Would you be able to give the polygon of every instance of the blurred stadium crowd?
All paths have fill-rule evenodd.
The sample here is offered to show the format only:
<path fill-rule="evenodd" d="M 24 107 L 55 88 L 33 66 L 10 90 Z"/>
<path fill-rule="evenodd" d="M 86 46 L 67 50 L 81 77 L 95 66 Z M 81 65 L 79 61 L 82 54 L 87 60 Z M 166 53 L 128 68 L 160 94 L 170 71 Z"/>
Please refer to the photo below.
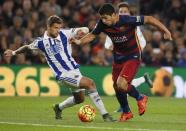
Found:
<path fill-rule="evenodd" d="M 101 5 L 106 2 L 112 2 L 116 7 L 119 2 L 123 2 L 123 0 L 47 0 L 1 0 L 0 3 L 0 64 L 29 64 L 34 63 L 36 64 L 45 62 L 41 55 L 29 52 L 25 55 L 19 55 L 15 57 L 9 58 L 5 58 L 3 55 L 4 50 L 8 48 L 15 50 L 22 45 L 30 43 L 35 38 L 42 35 L 45 30 L 46 22 L 47 17 L 54 14 L 59 15 L 64 21 L 64 27 L 70 28 L 86 26 L 91 30 L 93 29 L 99 17 L 97 13 L 98 10 Z M 186 67 L 186 0 L 127 0 L 131 6 L 131 12 L 136 15 L 140 14 L 143 15 L 151 15 L 157 18 L 163 22 L 169 29 L 172 33 L 174 41 L 164 41 L 162 33 L 155 28 L 151 26 L 141 26 L 142 30 L 147 42 L 147 45 L 143 53 L 143 59 L 142 66 L 171 66 Z M 105 35 L 101 34 L 92 42 L 81 47 L 77 46 L 73 46 L 73 56 L 75 57 L 76 61 L 83 65 L 99 65 L 104 66 L 111 65 L 113 60 L 112 56 L 112 52 L 104 49 Z"/>

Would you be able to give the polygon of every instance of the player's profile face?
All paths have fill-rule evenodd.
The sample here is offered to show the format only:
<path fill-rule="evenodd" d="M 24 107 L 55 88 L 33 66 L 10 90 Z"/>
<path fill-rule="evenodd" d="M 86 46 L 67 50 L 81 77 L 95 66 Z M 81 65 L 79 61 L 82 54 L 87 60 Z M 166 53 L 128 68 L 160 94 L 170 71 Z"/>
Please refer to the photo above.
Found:
<path fill-rule="evenodd" d="M 55 38 L 58 36 L 59 32 L 62 27 L 62 24 L 55 23 L 53 24 L 52 25 L 47 27 L 48 34 L 52 37 Z"/>
<path fill-rule="evenodd" d="M 101 15 L 100 17 L 103 23 L 109 26 L 111 26 L 113 23 L 113 15 Z"/>
<path fill-rule="evenodd" d="M 129 8 L 125 7 L 120 7 L 119 10 L 119 15 L 130 15 L 130 13 Z"/>

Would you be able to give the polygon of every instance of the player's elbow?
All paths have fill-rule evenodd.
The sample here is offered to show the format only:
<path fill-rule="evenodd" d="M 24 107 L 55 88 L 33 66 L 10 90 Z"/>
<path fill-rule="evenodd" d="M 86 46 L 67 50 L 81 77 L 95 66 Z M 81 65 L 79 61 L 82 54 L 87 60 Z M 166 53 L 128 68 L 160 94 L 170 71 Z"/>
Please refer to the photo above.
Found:
<path fill-rule="evenodd" d="M 24 47 L 26 51 L 31 51 L 30 46 L 29 45 L 25 45 Z"/>

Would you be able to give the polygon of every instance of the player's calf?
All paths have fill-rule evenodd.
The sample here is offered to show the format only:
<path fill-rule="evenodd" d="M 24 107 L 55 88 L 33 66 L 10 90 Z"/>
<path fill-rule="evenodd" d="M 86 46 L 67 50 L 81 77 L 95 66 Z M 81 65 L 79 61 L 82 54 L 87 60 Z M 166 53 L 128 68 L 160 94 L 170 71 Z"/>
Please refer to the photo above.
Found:
<path fill-rule="evenodd" d="M 105 108 L 105 107 L 102 100 L 97 91 L 96 86 L 93 80 L 90 79 L 86 77 L 82 77 L 81 81 L 80 82 L 80 87 L 83 88 L 87 89 L 88 93 L 88 94 L 90 98 L 98 109 L 103 117 L 104 121 L 112 121 L 114 120 L 109 114 Z"/>
<path fill-rule="evenodd" d="M 84 97 L 84 91 L 79 91 L 81 92 L 73 92 L 74 99 L 76 104 L 78 104 L 83 103 L 85 98 Z"/>

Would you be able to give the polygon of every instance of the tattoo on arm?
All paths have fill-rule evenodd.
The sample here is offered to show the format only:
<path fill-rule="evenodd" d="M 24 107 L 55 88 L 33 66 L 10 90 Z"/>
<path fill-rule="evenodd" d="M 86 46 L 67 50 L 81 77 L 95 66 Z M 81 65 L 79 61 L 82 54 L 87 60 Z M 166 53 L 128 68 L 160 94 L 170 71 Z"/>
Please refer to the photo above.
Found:
<path fill-rule="evenodd" d="M 21 47 L 16 50 L 15 51 L 16 54 L 19 54 L 29 51 L 29 49 L 28 45 L 25 45 Z"/>

